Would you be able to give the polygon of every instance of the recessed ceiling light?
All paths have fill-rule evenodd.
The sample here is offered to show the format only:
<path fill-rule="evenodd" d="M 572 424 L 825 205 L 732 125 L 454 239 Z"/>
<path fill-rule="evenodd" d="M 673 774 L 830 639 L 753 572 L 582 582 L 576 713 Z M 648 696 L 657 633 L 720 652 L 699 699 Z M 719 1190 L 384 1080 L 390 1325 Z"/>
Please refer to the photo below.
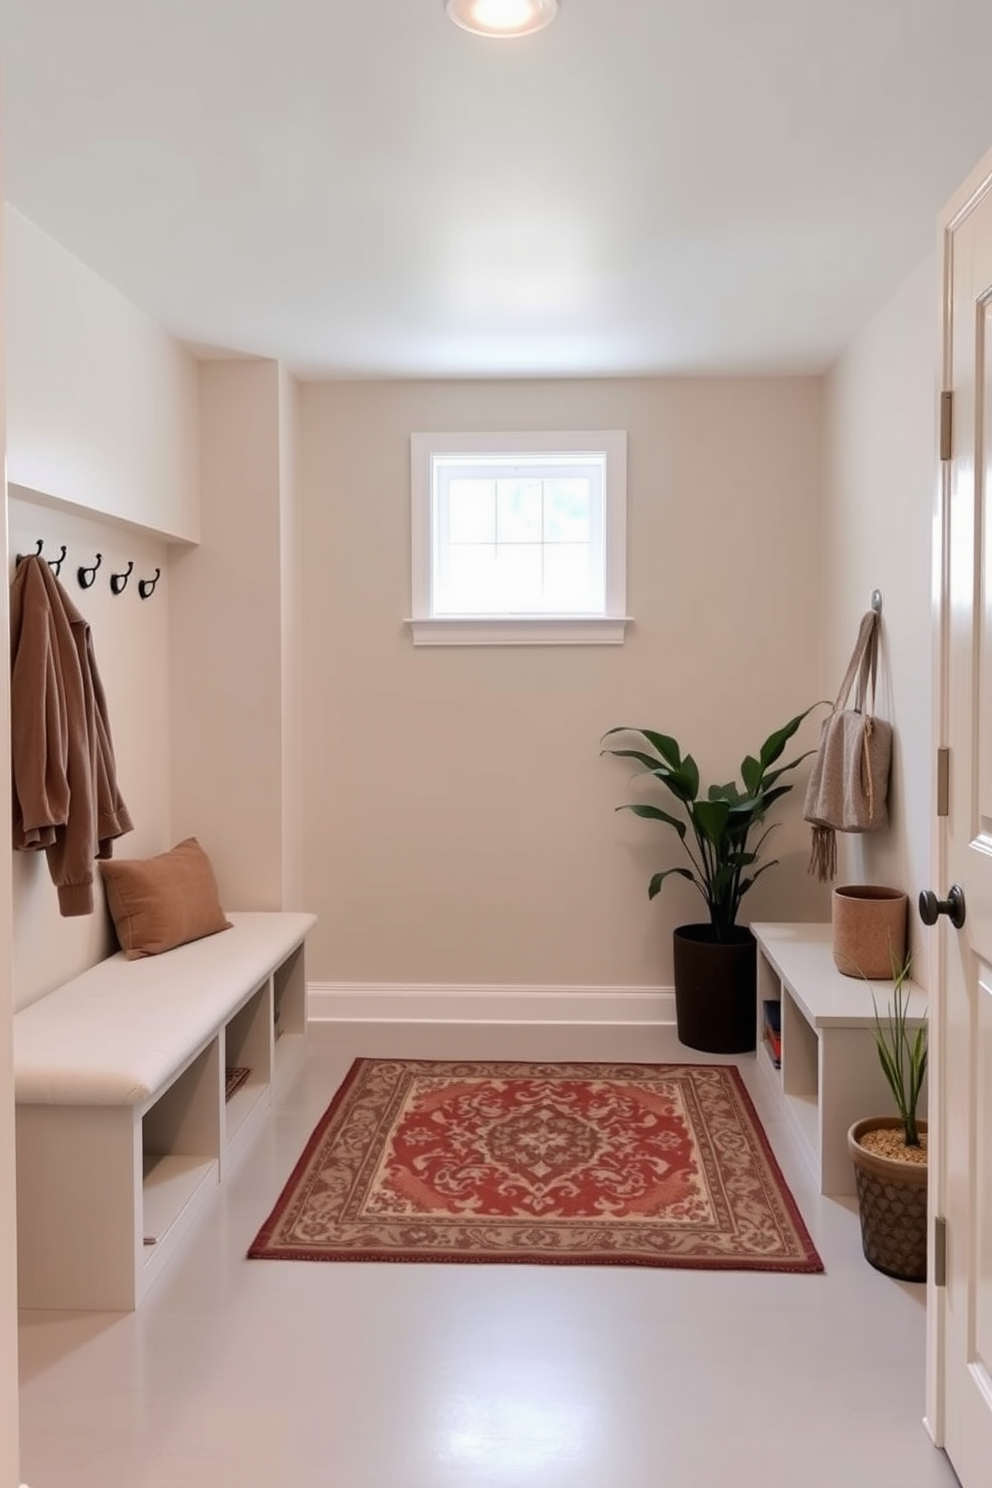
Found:
<path fill-rule="evenodd" d="M 446 10 L 451 19 L 462 28 L 482 36 L 508 39 L 533 33 L 549 25 L 558 12 L 558 0 L 446 0 Z"/>

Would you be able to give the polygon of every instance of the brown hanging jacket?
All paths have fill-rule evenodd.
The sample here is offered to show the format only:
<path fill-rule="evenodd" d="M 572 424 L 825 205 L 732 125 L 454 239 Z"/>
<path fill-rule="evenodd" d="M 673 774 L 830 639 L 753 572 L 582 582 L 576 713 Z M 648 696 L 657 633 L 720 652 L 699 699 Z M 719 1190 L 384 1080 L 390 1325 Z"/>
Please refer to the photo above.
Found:
<path fill-rule="evenodd" d="M 19 562 L 10 589 L 13 842 L 16 851 L 45 851 L 63 917 L 93 912 L 93 859 L 111 857 L 113 839 L 132 829 L 131 817 L 119 792 L 104 691 L 94 656 L 90 628 L 42 557 L 32 555 Z"/>

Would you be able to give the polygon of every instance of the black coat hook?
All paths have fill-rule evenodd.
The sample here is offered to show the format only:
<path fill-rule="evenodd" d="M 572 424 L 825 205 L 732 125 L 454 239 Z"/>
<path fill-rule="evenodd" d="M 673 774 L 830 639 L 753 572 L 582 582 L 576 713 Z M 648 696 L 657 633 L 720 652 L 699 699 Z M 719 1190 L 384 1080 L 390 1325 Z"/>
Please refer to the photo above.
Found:
<path fill-rule="evenodd" d="M 139 595 L 142 600 L 149 598 L 153 594 L 158 581 L 161 575 L 160 567 L 156 567 L 155 573 L 153 578 L 149 580 L 145 579 L 139 580 L 138 585 L 138 589 Z"/>
<path fill-rule="evenodd" d="M 96 574 L 102 562 L 102 554 L 97 551 L 95 564 L 91 567 L 80 566 L 77 570 L 77 577 L 80 587 L 87 589 L 94 583 Z"/>
<path fill-rule="evenodd" d="M 110 586 L 114 595 L 118 595 L 123 592 L 127 584 L 128 579 L 133 569 L 134 565 L 133 560 L 128 562 L 127 570 L 123 572 L 111 574 L 110 581 Z"/>
<path fill-rule="evenodd" d="M 66 557 L 67 549 L 65 544 L 62 544 L 60 554 L 58 558 L 54 560 L 47 560 L 56 577 L 60 576 L 62 565 Z"/>
<path fill-rule="evenodd" d="M 15 566 L 20 564 L 26 556 L 30 556 L 41 557 L 43 550 L 43 539 L 37 540 L 35 553 L 31 555 L 26 555 L 20 554 L 16 555 Z"/>

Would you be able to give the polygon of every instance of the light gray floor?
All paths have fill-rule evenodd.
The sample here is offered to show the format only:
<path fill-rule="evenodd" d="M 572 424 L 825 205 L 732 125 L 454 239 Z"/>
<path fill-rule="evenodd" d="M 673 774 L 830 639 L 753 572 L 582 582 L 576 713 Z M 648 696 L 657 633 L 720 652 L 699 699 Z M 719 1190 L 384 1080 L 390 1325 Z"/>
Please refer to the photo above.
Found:
<path fill-rule="evenodd" d="M 432 1057 L 677 1059 L 687 1057 L 667 1031 L 400 1028 L 368 1025 L 315 1036 L 304 1072 L 175 1262 L 135 1315 L 24 1313 L 21 1331 L 22 1476 L 33 1488 L 601 1488 L 948 1488 L 957 1478 L 923 1431 L 924 1289 L 880 1277 L 862 1259 L 854 1204 L 819 1198 L 773 1120 L 765 1126 L 827 1268 L 826 1276 L 725 1274 L 637 1269 L 247 1262 L 243 1255 L 354 1053 Z M 762 1112 L 753 1060 L 739 1061 Z"/>

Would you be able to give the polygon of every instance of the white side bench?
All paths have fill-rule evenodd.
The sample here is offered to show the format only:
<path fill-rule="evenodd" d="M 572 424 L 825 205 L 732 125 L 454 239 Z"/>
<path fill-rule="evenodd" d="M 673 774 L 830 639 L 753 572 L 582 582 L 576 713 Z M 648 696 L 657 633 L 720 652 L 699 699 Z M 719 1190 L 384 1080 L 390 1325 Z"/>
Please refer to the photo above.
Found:
<path fill-rule="evenodd" d="M 225 1174 L 255 1134 L 274 1093 L 297 1069 L 305 1052 L 306 1010 L 305 938 L 316 917 L 301 912 L 230 913 L 233 928 L 154 957 L 131 961 L 117 953 L 14 1016 L 19 1303 L 24 1308 L 128 1310 L 136 1308 Z M 228 1101 L 225 1097 L 227 1067 L 249 1068 L 251 1074 Z"/>
<path fill-rule="evenodd" d="M 875 1042 L 872 986 L 882 1016 L 892 996 L 892 982 L 877 980 L 868 985 L 859 978 L 842 975 L 833 962 L 830 923 L 753 923 L 750 927 L 757 942 L 757 1063 L 820 1192 L 834 1197 L 856 1193 L 854 1171 L 847 1148 L 848 1127 L 862 1117 L 897 1114 L 880 1066 Z M 782 1068 L 775 1068 L 763 1035 L 763 1001 L 780 1002 Z M 908 1023 L 914 1030 L 927 1016 L 928 999 L 923 989 L 911 981 L 906 983 Z"/>

